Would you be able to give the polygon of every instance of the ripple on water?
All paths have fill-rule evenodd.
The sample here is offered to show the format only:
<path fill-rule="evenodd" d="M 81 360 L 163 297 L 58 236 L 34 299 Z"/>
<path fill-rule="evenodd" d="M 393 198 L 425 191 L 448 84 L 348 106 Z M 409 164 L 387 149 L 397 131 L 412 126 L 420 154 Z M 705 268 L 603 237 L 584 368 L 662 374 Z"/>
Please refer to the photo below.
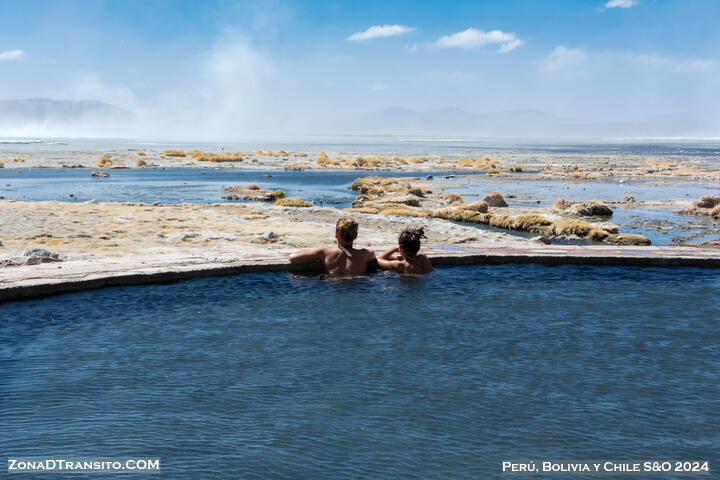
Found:
<path fill-rule="evenodd" d="M 222 476 L 293 478 L 481 478 L 497 476 L 501 459 L 559 459 L 695 458 L 717 461 L 720 359 L 720 307 L 707 296 L 720 286 L 715 270 L 521 266 L 507 265 L 442 268 L 426 277 L 402 277 L 386 274 L 343 280 L 273 273 L 202 279 L 165 285 L 115 288 L 2 305 L 0 319 L 0 439 L 9 455 L 157 455 L 174 478 Z"/>

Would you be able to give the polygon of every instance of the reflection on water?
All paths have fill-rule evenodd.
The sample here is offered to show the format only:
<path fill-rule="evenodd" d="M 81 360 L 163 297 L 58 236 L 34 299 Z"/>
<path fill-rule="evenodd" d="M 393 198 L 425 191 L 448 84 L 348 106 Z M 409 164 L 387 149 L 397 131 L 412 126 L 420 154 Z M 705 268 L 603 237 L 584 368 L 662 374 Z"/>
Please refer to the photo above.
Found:
<path fill-rule="evenodd" d="M 720 306 L 707 296 L 720 288 L 720 278 L 714 270 L 611 268 L 580 266 L 507 265 L 443 268 L 420 278 L 387 274 L 338 280 L 274 273 L 202 279 L 166 285 L 116 288 L 0 305 L 0 442 L 6 455 L 159 455 L 170 478 L 497 478 L 502 459 L 702 459 L 718 463 L 720 388 Z"/>

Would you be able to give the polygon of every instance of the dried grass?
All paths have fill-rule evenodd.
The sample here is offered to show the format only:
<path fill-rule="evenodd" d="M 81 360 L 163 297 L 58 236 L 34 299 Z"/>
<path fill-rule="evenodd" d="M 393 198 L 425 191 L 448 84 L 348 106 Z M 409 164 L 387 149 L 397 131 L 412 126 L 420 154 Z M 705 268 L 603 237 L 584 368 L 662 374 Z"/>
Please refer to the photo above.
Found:
<path fill-rule="evenodd" d="M 463 200 L 462 196 L 456 193 L 446 193 L 448 194 L 444 194 L 441 198 L 443 202 L 443 203 L 448 204 L 448 205 L 458 201 L 463 202 Z"/>
<path fill-rule="evenodd" d="M 325 166 L 339 166 L 340 162 L 330 159 L 328 155 L 323 151 L 321 151 L 318 155 L 316 162 L 318 165 Z"/>
<path fill-rule="evenodd" d="M 646 237 L 642 235 L 632 234 L 611 234 L 606 238 L 606 242 L 619 245 L 640 246 L 644 246 L 651 245 L 651 241 Z"/>
<path fill-rule="evenodd" d="M 165 150 L 162 154 L 163 156 L 168 157 L 186 157 L 187 153 L 181 150 L 171 149 L 169 150 Z"/>
<path fill-rule="evenodd" d="M 379 209 L 371 207 L 359 207 L 355 208 L 346 208 L 342 211 L 352 213 L 356 213 L 377 214 L 379 211 Z"/>
<path fill-rule="evenodd" d="M 569 200 L 562 198 L 556 199 L 553 205 L 553 208 L 557 210 L 565 210 L 569 208 L 573 205 L 573 202 Z"/>
<path fill-rule="evenodd" d="M 108 156 L 107 154 L 102 156 L 96 164 L 96 166 L 103 168 L 105 168 L 109 167 L 113 165 L 113 163 L 109 155 Z"/>
<path fill-rule="evenodd" d="M 488 170 L 489 169 L 496 169 L 497 167 L 496 161 L 487 156 L 485 156 L 480 159 L 474 158 L 459 158 L 456 162 L 457 166 L 463 167 Z"/>
<path fill-rule="evenodd" d="M 139 156 L 146 156 L 146 152 L 144 151 L 139 151 L 134 155 Z"/>
<path fill-rule="evenodd" d="M 696 203 L 696 206 L 700 208 L 708 208 L 712 209 L 718 205 L 720 205 L 720 196 L 714 195 L 706 195 L 701 197 Z"/>
<path fill-rule="evenodd" d="M 509 207 L 505 200 L 503 196 L 500 192 L 491 192 L 485 196 L 482 200 L 487 203 L 491 207 Z"/>
<path fill-rule="evenodd" d="M 482 213 L 487 213 L 489 206 L 487 202 L 481 201 L 469 203 L 463 205 L 462 208 L 468 210 L 474 211 Z"/>
<path fill-rule="evenodd" d="M 382 215 L 410 216 L 415 217 L 427 218 L 431 215 L 429 213 L 421 210 L 412 210 L 408 208 L 386 208 L 378 212 Z"/>
<path fill-rule="evenodd" d="M 24 159 L 23 158 L 18 156 L 19 157 L 14 157 L 13 160 L 14 162 L 23 163 L 24 161 Z"/>
<path fill-rule="evenodd" d="M 299 198 L 301 197 L 289 197 L 287 198 L 280 198 L 275 201 L 275 206 L 294 207 L 312 207 L 313 203 L 308 201 L 304 201 Z"/>
<path fill-rule="evenodd" d="M 712 210 L 711 209 L 710 216 L 715 219 L 720 219 L 720 205 L 716 205 Z"/>
<path fill-rule="evenodd" d="M 481 224 L 487 224 L 490 222 L 492 215 L 490 214 L 473 211 L 460 208 L 444 208 L 446 209 L 441 209 L 433 213 L 433 217 L 459 222 Z"/>
<path fill-rule="evenodd" d="M 583 238 L 588 236 L 588 235 L 595 227 L 590 223 L 580 220 L 573 219 L 571 220 L 566 220 L 557 222 L 552 225 L 552 230 L 555 235 L 568 236 L 575 236 Z"/>
<path fill-rule="evenodd" d="M 143 159 L 138 159 L 136 163 L 136 167 L 145 167 L 147 166 L 147 162 Z"/>
<path fill-rule="evenodd" d="M 242 152 L 236 153 L 225 152 L 221 153 L 204 152 L 195 150 L 188 152 L 188 155 L 197 161 L 206 162 L 222 163 L 223 162 L 243 162 L 246 154 Z"/>

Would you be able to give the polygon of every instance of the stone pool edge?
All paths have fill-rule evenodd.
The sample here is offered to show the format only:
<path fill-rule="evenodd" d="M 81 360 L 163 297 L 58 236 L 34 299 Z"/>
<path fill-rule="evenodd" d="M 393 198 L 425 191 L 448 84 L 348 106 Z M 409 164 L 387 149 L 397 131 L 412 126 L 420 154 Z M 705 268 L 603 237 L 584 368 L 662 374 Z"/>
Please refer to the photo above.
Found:
<path fill-rule="evenodd" d="M 151 284 L 177 281 L 201 277 L 231 275 L 256 272 L 306 271 L 310 268 L 290 264 L 286 259 L 289 250 L 251 249 L 212 251 L 204 254 L 188 253 L 147 256 L 132 256 L 70 261 L 0 269 L 0 302 L 34 298 L 108 287 Z M 425 250 L 435 266 L 514 263 L 523 264 L 665 267 L 697 267 L 720 268 L 720 250 L 682 247 L 561 246 L 498 247 L 476 244 L 458 245 L 428 245 Z M 383 247 L 377 247 L 375 251 L 382 251 Z"/>

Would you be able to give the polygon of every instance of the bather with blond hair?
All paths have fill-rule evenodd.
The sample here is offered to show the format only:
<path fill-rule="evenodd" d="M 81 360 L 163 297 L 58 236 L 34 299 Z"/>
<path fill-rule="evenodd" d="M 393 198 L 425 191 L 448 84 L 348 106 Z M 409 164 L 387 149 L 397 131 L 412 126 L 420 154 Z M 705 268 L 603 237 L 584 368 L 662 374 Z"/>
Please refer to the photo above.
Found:
<path fill-rule="evenodd" d="M 335 235 L 337 246 L 332 246 L 303 249 L 289 256 L 289 261 L 294 264 L 311 264 L 315 263 L 322 264 L 326 273 L 335 275 L 354 274 L 360 274 L 365 273 L 369 264 L 376 260 L 373 250 L 353 248 L 353 244 L 358 234 L 358 223 L 351 217 L 342 217 L 337 222 Z"/>

